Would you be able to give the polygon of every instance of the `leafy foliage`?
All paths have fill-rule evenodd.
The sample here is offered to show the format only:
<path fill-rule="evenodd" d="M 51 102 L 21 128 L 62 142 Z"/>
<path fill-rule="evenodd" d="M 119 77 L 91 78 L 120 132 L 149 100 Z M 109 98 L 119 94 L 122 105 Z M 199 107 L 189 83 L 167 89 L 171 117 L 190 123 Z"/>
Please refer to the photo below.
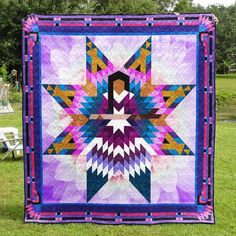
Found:
<path fill-rule="evenodd" d="M 111 13 L 116 14 L 149 14 L 168 11 L 169 8 L 174 6 L 173 5 L 175 1 L 176 0 L 168 0 L 164 1 L 160 0 L 135 0 L 137 1 L 131 0 L 118 0 L 120 1 L 114 0 L 97 0 L 95 5 L 94 9 L 94 13 L 111 14 Z"/>
<path fill-rule="evenodd" d="M 6 63 L 3 62 L 1 66 L 0 67 L 0 78 L 1 78 L 3 82 L 7 82 L 7 78 L 8 76 Z"/>
<path fill-rule="evenodd" d="M 236 94 L 232 93 L 222 92 L 217 92 L 216 95 L 216 108 L 218 112 L 221 108 L 222 108 L 226 106 L 231 104 L 234 100 L 235 98 L 236 100 Z"/>
<path fill-rule="evenodd" d="M 22 18 L 26 17 L 30 13 L 48 14 L 65 13 L 63 14 L 84 13 L 92 13 L 94 8 L 94 3 L 90 3 L 90 1 L 82 0 L 43 0 L 1 0 L 0 3 L 1 14 L 0 15 L 0 30 L 1 34 L 0 41 L 0 60 L 6 62 L 9 70 L 11 70 L 14 68 L 20 70 L 21 60 L 21 27 L 22 29 L 21 22 Z"/>

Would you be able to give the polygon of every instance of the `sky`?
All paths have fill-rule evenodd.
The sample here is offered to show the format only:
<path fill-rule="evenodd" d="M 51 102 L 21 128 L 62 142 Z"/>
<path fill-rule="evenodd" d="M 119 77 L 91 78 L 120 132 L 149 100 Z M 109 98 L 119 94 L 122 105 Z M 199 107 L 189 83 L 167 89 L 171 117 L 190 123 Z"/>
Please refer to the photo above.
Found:
<path fill-rule="evenodd" d="M 218 4 L 225 5 L 223 6 L 228 6 L 235 3 L 235 0 L 193 0 L 193 3 L 198 4 L 198 3 L 205 7 L 209 5 Z"/>

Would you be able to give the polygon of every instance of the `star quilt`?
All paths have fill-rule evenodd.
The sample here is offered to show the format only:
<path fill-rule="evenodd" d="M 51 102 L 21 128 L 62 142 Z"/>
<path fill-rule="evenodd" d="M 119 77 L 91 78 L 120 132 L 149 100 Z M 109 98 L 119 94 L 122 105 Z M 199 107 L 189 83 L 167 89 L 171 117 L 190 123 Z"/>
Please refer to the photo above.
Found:
<path fill-rule="evenodd" d="M 23 104 L 25 183 L 25 221 L 44 223 L 88 222 L 112 224 L 202 223 L 214 223 L 213 178 L 215 119 L 215 19 L 213 14 L 125 15 L 38 15 L 33 14 L 23 19 L 23 83 L 24 99 Z"/>

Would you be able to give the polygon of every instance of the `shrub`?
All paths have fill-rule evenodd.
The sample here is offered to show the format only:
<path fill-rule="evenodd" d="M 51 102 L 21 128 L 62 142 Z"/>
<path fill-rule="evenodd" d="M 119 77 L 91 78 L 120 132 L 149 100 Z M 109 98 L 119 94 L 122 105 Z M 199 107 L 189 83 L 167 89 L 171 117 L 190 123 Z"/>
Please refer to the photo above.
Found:
<path fill-rule="evenodd" d="M 20 92 L 15 92 L 11 91 L 9 95 L 9 101 L 12 103 L 21 103 L 22 101 L 22 93 Z"/>
<path fill-rule="evenodd" d="M 217 111 L 222 108 L 226 106 L 231 104 L 232 103 L 235 98 L 236 100 L 236 93 L 219 92 L 218 92 L 216 92 L 216 109 Z"/>
<path fill-rule="evenodd" d="M 3 82 L 7 82 L 8 78 L 7 67 L 5 63 L 3 62 L 1 66 L 0 67 L 0 77 L 2 77 Z"/>

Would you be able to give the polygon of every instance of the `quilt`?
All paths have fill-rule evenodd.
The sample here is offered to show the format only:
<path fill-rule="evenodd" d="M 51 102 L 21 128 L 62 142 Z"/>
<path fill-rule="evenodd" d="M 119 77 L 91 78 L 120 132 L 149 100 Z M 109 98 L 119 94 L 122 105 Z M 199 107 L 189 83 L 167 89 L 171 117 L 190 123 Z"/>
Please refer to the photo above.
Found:
<path fill-rule="evenodd" d="M 214 223 L 214 199 L 213 194 L 215 117 L 215 18 L 212 14 L 192 14 L 132 15 L 42 15 L 32 14 L 23 19 L 23 97 L 24 165 L 25 187 L 25 222 L 52 223 L 83 222 L 113 224 L 201 223 Z"/>

